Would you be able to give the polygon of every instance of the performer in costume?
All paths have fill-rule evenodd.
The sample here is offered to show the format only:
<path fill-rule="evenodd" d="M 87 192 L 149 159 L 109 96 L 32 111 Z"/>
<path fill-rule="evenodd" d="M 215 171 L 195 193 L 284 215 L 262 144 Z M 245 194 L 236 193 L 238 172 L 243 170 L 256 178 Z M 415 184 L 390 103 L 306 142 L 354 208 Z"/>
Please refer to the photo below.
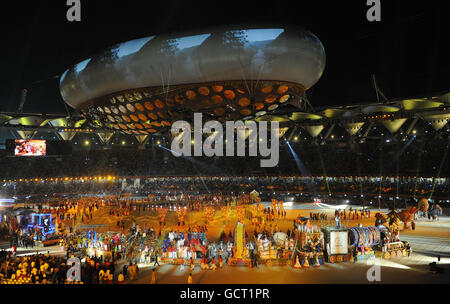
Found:
<path fill-rule="evenodd" d="M 190 259 L 190 267 L 191 271 L 193 271 L 195 266 L 194 263 L 194 261 L 192 257 Z"/>
<path fill-rule="evenodd" d="M 304 262 L 303 267 L 305 268 L 309 268 L 309 260 L 308 262 L 309 258 L 310 257 L 306 256 L 304 258 Z"/>
<path fill-rule="evenodd" d="M 298 254 L 295 254 L 295 263 L 293 267 L 297 269 L 301 269 L 302 267 L 299 261 L 299 259 Z"/>
<path fill-rule="evenodd" d="M 321 266 L 320 265 L 318 254 L 316 252 L 315 257 L 315 265 L 313 265 L 317 268 Z"/>
<path fill-rule="evenodd" d="M 212 270 L 216 270 L 216 266 L 214 258 L 213 257 L 211 261 L 211 265 L 210 269 Z"/>

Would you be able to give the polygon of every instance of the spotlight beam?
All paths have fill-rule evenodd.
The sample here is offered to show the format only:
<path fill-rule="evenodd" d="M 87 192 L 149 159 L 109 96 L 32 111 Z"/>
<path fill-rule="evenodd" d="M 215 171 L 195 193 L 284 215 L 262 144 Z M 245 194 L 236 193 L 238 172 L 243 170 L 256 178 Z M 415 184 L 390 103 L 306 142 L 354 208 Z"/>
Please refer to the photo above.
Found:
<path fill-rule="evenodd" d="M 391 162 L 386 166 L 386 170 L 389 170 L 394 163 L 397 163 L 397 166 L 401 155 L 405 152 L 412 142 L 416 138 L 415 134 L 402 148 L 397 154 Z"/>
<path fill-rule="evenodd" d="M 293 156 L 299 170 L 303 177 L 304 176 L 309 176 L 309 173 L 306 167 L 305 167 L 300 159 L 291 146 L 289 142 L 287 142 L 288 148 L 289 146 L 290 151 Z"/>

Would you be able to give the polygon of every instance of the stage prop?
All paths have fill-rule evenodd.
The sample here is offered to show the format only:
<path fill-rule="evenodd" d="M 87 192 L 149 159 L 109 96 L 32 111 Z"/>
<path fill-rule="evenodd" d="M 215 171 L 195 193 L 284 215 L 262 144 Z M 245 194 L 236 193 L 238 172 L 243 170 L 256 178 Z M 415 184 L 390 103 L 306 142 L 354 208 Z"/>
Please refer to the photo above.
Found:
<path fill-rule="evenodd" d="M 383 225 L 376 227 L 380 234 L 380 242 L 375 245 L 374 248 L 375 256 L 380 257 L 386 259 L 397 257 L 409 257 L 412 252 L 408 242 L 404 241 L 401 241 L 398 234 L 398 230 L 391 231 Z"/>
<path fill-rule="evenodd" d="M 229 258 L 229 266 L 248 266 L 251 261 L 249 257 L 249 253 L 246 246 L 245 233 L 245 225 L 239 221 L 236 225 L 234 232 L 234 240 L 233 253 L 233 257 Z"/>
<path fill-rule="evenodd" d="M 296 245 L 294 249 L 292 257 L 293 259 L 293 267 L 296 268 L 298 258 L 303 268 L 316 267 L 320 267 L 324 262 L 324 233 L 319 230 L 316 226 L 309 226 L 308 228 L 309 223 L 305 224 L 305 226 L 300 226 L 305 228 L 295 233 L 296 241 Z"/>
<path fill-rule="evenodd" d="M 294 248 L 295 242 L 293 238 L 289 238 L 285 233 L 281 232 L 277 232 L 271 237 L 262 234 L 258 235 L 257 240 L 257 247 L 259 255 L 259 259 L 260 263 L 264 264 L 269 263 L 275 266 L 282 266 L 286 265 L 290 263 L 289 258 Z"/>
<path fill-rule="evenodd" d="M 324 235 L 325 246 L 326 256 L 326 261 L 332 263 L 336 263 L 345 262 L 350 260 L 350 255 L 348 241 L 348 228 L 327 227 L 323 227 L 322 231 Z"/>
<path fill-rule="evenodd" d="M 47 213 L 43 214 L 34 213 L 32 214 L 31 215 L 31 224 L 27 224 L 27 229 L 34 232 L 38 234 L 41 239 L 36 240 L 39 241 L 45 241 L 48 235 L 55 233 L 56 229 L 55 230 L 55 226 L 53 223 L 52 215 L 51 213 Z"/>
<path fill-rule="evenodd" d="M 379 244 L 381 238 L 379 229 L 373 226 L 367 227 L 354 227 L 349 229 L 349 241 L 355 254 L 356 252 L 356 260 L 366 260 L 375 257 L 373 247 Z"/>

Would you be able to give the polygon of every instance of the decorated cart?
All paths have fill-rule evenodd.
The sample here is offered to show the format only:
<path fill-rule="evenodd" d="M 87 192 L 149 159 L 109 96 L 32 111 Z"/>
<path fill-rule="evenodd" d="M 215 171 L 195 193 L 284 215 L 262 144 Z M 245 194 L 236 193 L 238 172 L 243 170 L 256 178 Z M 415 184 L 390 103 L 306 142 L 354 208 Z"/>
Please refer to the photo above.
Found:
<path fill-rule="evenodd" d="M 296 238 L 296 244 L 294 247 L 294 253 L 292 256 L 292 266 L 295 268 L 307 268 L 311 266 L 318 267 L 324 263 L 324 233 L 315 226 L 301 226 L 301 230 L 295 232 Z"/>
<path fill-rule="evenodd" d="M 380 230 L 377 227 L 371 226 L 367 227 L 354 227 L 349 229 L 349 243 L 352 247 L 353 253 L 357 260 L 366 260 L 375 257 L 374 249 L 373 248 L 379 244 L 381 240 Z"/>
<path fill-rule="evenodd" d="M 398 233 L 392 232 L 386 227 L 381 225 L 376 227 L 380 233 L 380 241 L 374 248 L 375 252 L 375 256 L 387 259 L 398 257 L 409 257 L 412 253 L 409 243 L 405 241 L 401 241 L 399 238 Z"/>
<path fill-rule="evenodd" d="M 245 232 L 245 228 L 244 224 L 238 221 L 235 228 L 234 232 L 233 253 L 233 257 L 229 258 L 228 265 L 233 266 L 248 266 L 251 262 L 249 251 L 246 245 Z"/>
<path fill-rule="evenodd" d="M 53 221 L 51 213 L 32 213 L 31 216 L 31 223 L 27 225 L 27 231 L 30 235 L 34 235 L 35 241 L 40 242 L 45 242 L 47 238 L 48 238 L 54 234 L 56 230 Z M 42 247 L 45 245 L 41 243 Z"/>
<path fill-rule="evenodd" d="M 348 239 L 348 229 L 341 227 L 323 227 L 322 231 L 324 235 L 325 249 L 325 258 L 327 262 L 334 263 L 348 262 L 350 259 L 351 254 L 349 250 Z"/>
<path fill-rule="evenodd" d="M 277 232 L 271 237 L 262 234 L 258 235 L 256 241 L 259 258 L 259 262 L 264 264 L 268 264 L 276 266 L 282 266 L 287 264 L 290 262 L 289 258 L 294 247 L 295 243 L 294 238 L 288 238 L 287 234 L 282 232 Z"/>

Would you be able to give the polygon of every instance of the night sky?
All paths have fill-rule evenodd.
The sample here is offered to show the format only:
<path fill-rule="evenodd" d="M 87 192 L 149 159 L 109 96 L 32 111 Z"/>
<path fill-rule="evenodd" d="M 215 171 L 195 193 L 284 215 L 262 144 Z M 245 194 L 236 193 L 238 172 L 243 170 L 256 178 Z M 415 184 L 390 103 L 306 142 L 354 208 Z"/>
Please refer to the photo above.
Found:
<path fill-rule="evenodd" d="M 64 113 L 65 109 L 59 91 L 59 76 L 71 65 L 83 60 L 113 44 L 154 34 L 228 24 L 293 24 L 302 26 L 317 35 L 324 45 L 327 56 L 327 63 L 323 78 L 307 93 L 314 106 L 337 105 L 374 101 L 376 97 L 371 80 L 371 74 L 375 74 L 380 88 L 388 98 L 396 98 L 432 94 L 450 90 L 450 12 L 447 1 L 432 1 L 382 0 L 382 22 L 368 22 L 366 18 L 366 0 L 262 1 L 155 1 L 106 1 L 82 0 L 82 22 L 69 23 L 66 19 L 66 1 L 16 1 L 10 6 L 2 7 L 0 58 L 1 62 L 0 111 L 16 111 L 21 89 L 27 88 L 29 92 L 23 112 Z"/>

